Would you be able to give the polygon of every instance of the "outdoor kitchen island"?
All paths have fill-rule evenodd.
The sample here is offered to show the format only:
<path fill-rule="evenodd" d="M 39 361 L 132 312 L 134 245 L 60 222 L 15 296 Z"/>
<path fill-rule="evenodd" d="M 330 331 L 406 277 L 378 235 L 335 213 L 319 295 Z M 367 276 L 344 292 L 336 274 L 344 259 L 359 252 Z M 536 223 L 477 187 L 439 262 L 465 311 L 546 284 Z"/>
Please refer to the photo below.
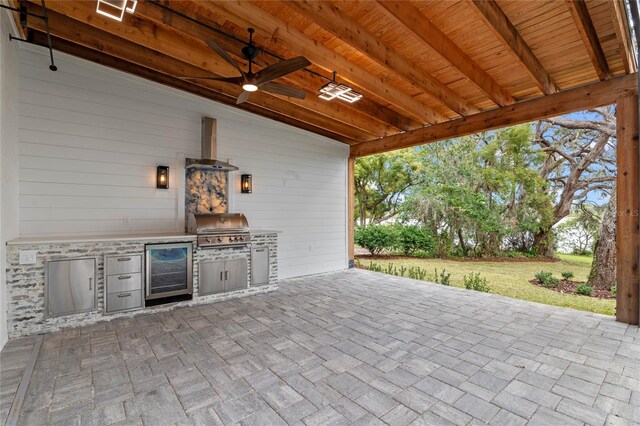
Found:
<path fill-rule="evenodd" d="M 277 256 L 277 231 L 267 230 L 250 230 L 251 244 L 237 247 L 211 248 L 199 247 L 196 243 L 197 235 L 187 234 L 134 235 L 46 238 L 21 238 L 7 242 L 7 298 L 8 330 L 10 338 L 57 330 L 61 328 L 92 324 L 117 318 L 170 309 L 180 306 L 196 305 L 277 290 L 278 273 Z M 145 307 L 145 249 L 147 245 L 178 244 L 192 247 L 192 299 Z M 47 292 L 47 275 L 53 276 L 51 264 L 70 264 L 62 274 L 78 275 L 79 271 L 89 270 L 84 276 L 89 278 L 81 284 L 85 292 L 86 305 L 71 313 L 67 311 L 60 315 Z M 204 291 L 200 281 L 202 265 L 210 269 L 211 265 L 224 265 L 234 261 L 246 268 L 246 283 L 242 287 L 211 289 Z M 73 289 L 61 287 L 68 299 L 82 299 Z M 267 262 L 264 268 L 252 269 L 252 257 L 259 262 Z M 111 299 L 116 307 L 128 309 L 106 309 Z M 66 305 L 65 294 L 60 294 L 62 306 Z M 119 259 L 129 266 L 117 265 Z M 115 305 L 124 301 L 131 305 Z"/>

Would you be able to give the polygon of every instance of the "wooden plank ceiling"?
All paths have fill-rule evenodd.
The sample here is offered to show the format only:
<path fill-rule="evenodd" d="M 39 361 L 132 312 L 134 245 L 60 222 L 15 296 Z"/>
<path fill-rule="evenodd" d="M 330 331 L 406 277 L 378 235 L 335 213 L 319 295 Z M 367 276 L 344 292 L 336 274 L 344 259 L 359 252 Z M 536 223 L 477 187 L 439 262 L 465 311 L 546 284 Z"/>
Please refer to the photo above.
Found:
<path fill-rule="evenodd" d="M 230 84 L 206 80 L 188 81 L 175 77 L 190 76 L 238 76 L 235 70 L 207 46 L 206 40 L 216 40 L 243 68 L 247 65 L 240 52 L 249 26 L 256 29 L 254 39 L 260 48 L 284 58 L 303 55 L 312 62 L 307 71 L 299 71 L 277 80 L 307 91 L 304 101 L 257 91 L 240 108 L 348 143 L 356 156 L 426 142 L 450 123 L 482 122 L 482 117 L 528 100 L 550 97 L 597 81 L 614 80 L 637 71 L 624 6 L 620 0 L 490 0 L 366 1 L 324 2 L 312 0 L 288 1 L 139 1 L 134 14 L 125 14 L 122 23 L 97 14 L 95 0 L 47 0 L 53 48 L 233 106 L 241 88 Z M 365 95 L 363 99 L 351 105 L 339 100 L 325 101 L 317 98 L 318 90 L 336 70 L 339 79 Z M 46 45 L 44 21 L 30 16 L 25 33 L 35 43 Z M 261 52 L 256 59 L 258 69 L 278 61 L 275 57 Z M 40 1 L 12 1 L 13 5 L 26 5 L 31 13 L 41 13 Z M 612 85 L 628 90 L 634 79 Z M 236 36 L 231 38 L 215 30 Z"/>

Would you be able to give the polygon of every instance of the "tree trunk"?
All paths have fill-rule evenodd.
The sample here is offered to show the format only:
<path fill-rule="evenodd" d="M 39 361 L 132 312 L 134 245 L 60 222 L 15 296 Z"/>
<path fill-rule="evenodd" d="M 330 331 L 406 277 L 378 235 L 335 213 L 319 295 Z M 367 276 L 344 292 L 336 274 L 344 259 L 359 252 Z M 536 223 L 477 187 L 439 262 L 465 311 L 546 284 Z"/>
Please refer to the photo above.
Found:
<path fill-rule="evenodd" d="M 462 229 L 458 228 L 457 233 L 459 240 L 460 245 L 462 250 L 465 257 L 467 256 L 467 248 L 464 239 L 462 231 Z"/>
<path fill-rule="evenodd" d="M 542 229 L 534 235 L 533 245 L 536 255 L 541 256 L 546 256 L 548 257 L 553 256 L 553 248 L 551 242 L 551 229 Z"/>
<path fill-rule="evenodd" d="M 615 244 L 616 226 L 616 201 L 615 190 L 604 213 L 598 238 L 594 250 L 594 256 L 588 281 L 594 289 L 600 289 L 609 290 L 616 285 L 616 248 Z"/>

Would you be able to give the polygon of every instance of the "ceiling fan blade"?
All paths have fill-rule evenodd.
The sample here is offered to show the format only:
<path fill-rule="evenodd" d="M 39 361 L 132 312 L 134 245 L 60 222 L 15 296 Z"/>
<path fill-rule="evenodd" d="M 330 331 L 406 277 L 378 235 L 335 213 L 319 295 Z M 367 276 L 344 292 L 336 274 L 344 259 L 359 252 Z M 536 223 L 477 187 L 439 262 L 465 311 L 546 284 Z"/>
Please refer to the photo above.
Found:
<path fill-rule="evenodd" d="M 182 80 L 205 80 L 218 81 L 236 84 L 240 84 L 245 81 L 243 77 L 217 77 L 197 76 L 191 77 L 175 77 Z"/>
<path fill-rule="evenodd" d="M 251 92 L 245 91 L 243 91 L 238 97 L 236 103 L 237 104 L 241 104 L 247 101 L 249 97 L 250 93 Z"/>
<path fill-rule="evenodd" d="M 243 77 L 245 76 L 244 72 L 240 68 L 238 65 L 222 47 L 212 40 L 207 40 L 206 42 L 208 46 L 227 62 L 240 72 Z"/>
<path fill-rule="evenodd" d="M 269 66 L 256 73 L 255 80 L 256 84 L 259 85 L 269 82 L 283 76 L 304 68 L 312 63 L 305 58 L 300 56 L 277 63 Z"/>
<path fill-rule="evenodd" d="M 263 91 L 275 94 L 278 94 L 299 99 L 304 99 L 306 95 L 305 91 L 294 87 L 274 82 L 268 82 L 259 86 L 259 89 Z"/>

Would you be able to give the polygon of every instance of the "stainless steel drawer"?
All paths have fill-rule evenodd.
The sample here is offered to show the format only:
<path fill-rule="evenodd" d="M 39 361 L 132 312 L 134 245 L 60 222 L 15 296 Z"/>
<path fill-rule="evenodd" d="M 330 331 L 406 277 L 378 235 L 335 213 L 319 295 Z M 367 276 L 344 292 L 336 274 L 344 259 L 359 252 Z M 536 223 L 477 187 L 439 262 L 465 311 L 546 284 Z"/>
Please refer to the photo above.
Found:
<path fill-rule="evenodd" d="M 142 289 L 142 277 L 141 273 L 134 273 L 130 274 L 113 275 L 107 276 L 107 284 L 106 293 L 112 293 L 123 292 Z"/>
<path fill-rule="evenodd" d="M 141 255 L 125 255 L 121 256 L 111 256 L 106 258 L 105 273 L 106 276 L 128 274 L 141 272 L 141 264 L 142 262 Z"/>
<path fill-rule="evenodd" d="M 133 309 L 142 307 L 142 290 L 135 290 L 132 291 L 113 293 L 107 295 L 106 305 L 106 309 L 108 313 L 119 311 Z"/>

